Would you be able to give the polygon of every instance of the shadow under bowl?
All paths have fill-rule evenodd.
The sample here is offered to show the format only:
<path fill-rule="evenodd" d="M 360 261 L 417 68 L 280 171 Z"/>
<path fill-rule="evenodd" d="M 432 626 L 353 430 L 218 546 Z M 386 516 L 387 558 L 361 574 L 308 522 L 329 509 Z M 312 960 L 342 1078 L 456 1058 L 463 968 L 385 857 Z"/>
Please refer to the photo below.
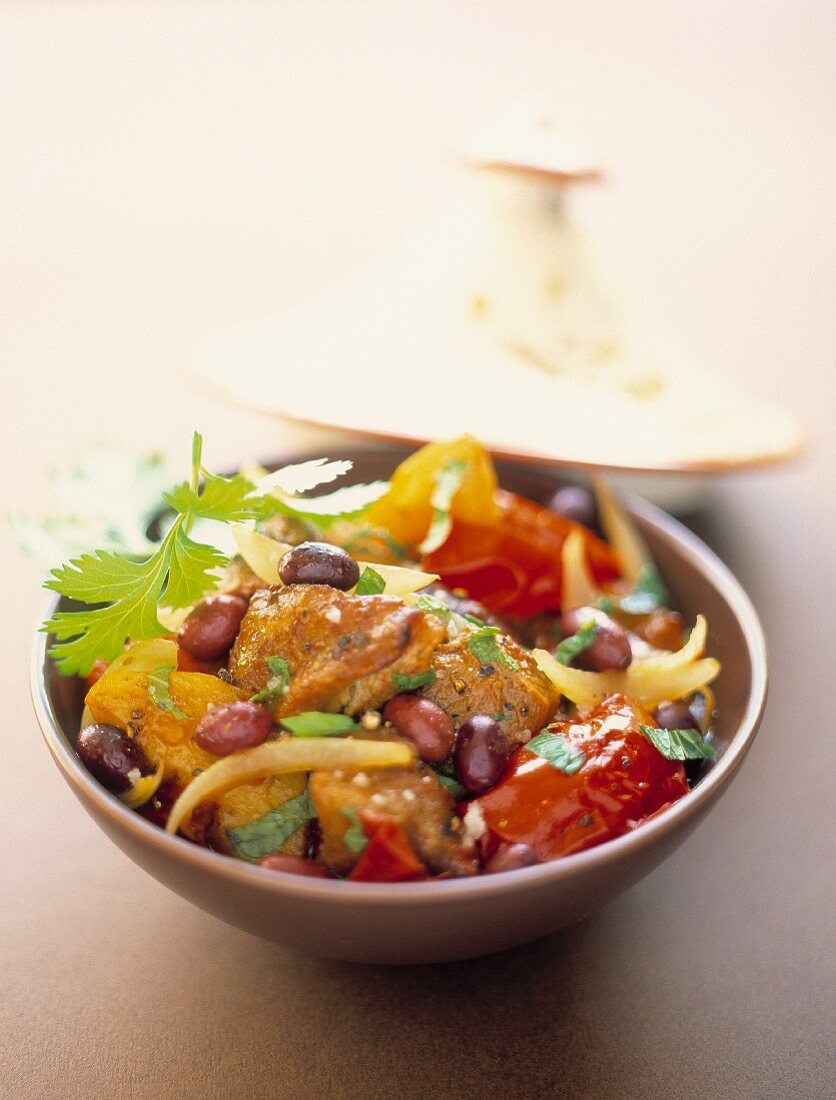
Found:
<path fill-rule="evenodd" d="M 351 961 L 387 964 L 425 963 L 475 957 L 526 943 L 577 921 L 639 881 L 671 854 L 706 816 L 733 779 L 756 734 L 765 703 L 767 682 L 765 642 L 757 616 L 740 584 L 711 550 L 685 527 L 648 503 L 634 499 L 627 502 L 687 623 L 703 612 L 709 623 L 707 652 L 721 660 L 722 672 L 715 685 L 718 714 L 713 741 L 717 754 L 688 796 L 626 836 L 564 859 L 504 874 L 413 884 L 370 884 L 310 878 L 261 869 L 170 836 L 124 806 L 87 772 L 74 751 L 85 691 L 83 681 L 60 676 L 47 654 L 50 638 L 36 635 L 30 682 L 35 708 L 47 747 L 68 784 L 98 825 L 142 869 L 189 901 L 222 920 L 261 937 L 316 955 Z M 552 470 L 499 462 L 498 469 L 502 486 L 537 500 L 546 500 L 560 482 Z M 351 458 L 358 481 L 387 476 L 407 451 L 393 447 L 355 450 L 331 457 Z M 53 598 L 46 611 L 73 605 Z M 304 460 L 304 455 L 283 457 L 283 462 Z"/>

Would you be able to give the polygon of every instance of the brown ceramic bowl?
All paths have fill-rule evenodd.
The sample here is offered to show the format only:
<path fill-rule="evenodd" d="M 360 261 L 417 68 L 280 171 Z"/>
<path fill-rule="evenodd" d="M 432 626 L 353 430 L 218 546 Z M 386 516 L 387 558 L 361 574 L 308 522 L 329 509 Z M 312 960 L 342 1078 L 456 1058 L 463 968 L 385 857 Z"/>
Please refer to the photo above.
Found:
<path fill-rule="evenodd" d="M 72 790 L 102 829 L 139 866 L 186 899 L 219 918 L 259 936 L 318 955 L 353 961 L 394 964 L 443 961 L 478 956 L 518 945 L 553 932 L 585 916 L 643 878 L 682 843 L 707 814 L 731 782 L 755 736 L 765 703 L 767 678 L 764 638 L 756 613 L 740 585 L 717 557 L 685 527 L 649 504 L 632 499 L 630 507 L 686 620 L 703 611 L 709 622 L 708 652 L 722 661 L 722 673 L 715 685 L 719 717 L 715 730 L 716 756 L 690 794 L 631 834 L 561 860 L 498 875 L 414 884 L 367 884 L 309 878 L 260 869 L 168 835 L 122 805 L 88 774 L 73 750 L 80 721 L 84 684 L 58 675 L 46 653 L 50 639 L 38 634 L 33 656 L 32 689 L 36 712 L 49 750 Z M 554 474 L 545 469 L 498 464 L 503 486 L 542 501 L 557 487 Z M 350 453 L 358 480 L 387 476 L 405 452 L 391 449 Z"/>

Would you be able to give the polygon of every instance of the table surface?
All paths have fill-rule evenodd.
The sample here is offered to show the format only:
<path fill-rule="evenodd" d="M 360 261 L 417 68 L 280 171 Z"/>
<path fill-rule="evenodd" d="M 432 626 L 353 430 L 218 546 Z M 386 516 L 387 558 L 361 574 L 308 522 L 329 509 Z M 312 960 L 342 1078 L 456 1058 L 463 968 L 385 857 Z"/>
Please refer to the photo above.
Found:
<path fill-rule="evenodd" d="M 66 788 L 40 740 L 28 697 L 28 645 L 41 606 L 40 571 L 3 535 L 6 708 L 0 862 L 0 1094 L 11 1097 L 545 1097 L 823 1097 L 832 1095 L 829 1012 L 832 1001 L 832 732 L 825 701 L 832 690 L 834 578 L 833 216 L 825 120 L 833 105 L 828 4 L 444 4 L 5 4 L 0 11 L 0 216 L 4 512 L 48 509 L 48 471 L 99 437 L 143 451 L 160 446 L 185 466 L 191 428 L 202 428 L 211 465 L 300 446 L 335 446 L 331 438 L 221 404 L 186 380 L 193 348 L 212 325 L 242 321 L 326 288 L 360 261 L 383 251 L 431 201 L 447 168 L 440 154 L 461 130 L 518 96 L 538 95 L 607 152 L 614 183 L 590 212 L 667 321 L 706 360 L 783 401 L 803 418 L 811 443 L 805 462 L 787 470 L 723 479 L 700 523 L 709 540 L 740 577 L 762 614 L 770 646 L 771 686 L 767 717 L 746 765 L 719 807 L 686 845 L 644 882 L 575 928 L 498 957 L 428 968 L 372 969 L 301 957 L 221 924 L 151 881 L 104 838 Z"/>

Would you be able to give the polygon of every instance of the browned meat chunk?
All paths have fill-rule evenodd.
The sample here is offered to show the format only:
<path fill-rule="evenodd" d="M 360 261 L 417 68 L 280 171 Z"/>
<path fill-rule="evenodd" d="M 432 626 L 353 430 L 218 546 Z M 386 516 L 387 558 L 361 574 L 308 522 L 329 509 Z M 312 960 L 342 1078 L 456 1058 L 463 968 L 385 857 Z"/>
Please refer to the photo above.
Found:
<path fill-rule="evenodd" d="M 418 856 L 433 874 L 449 873 L 457 876 L 474 874 L 478 868 L 473 842 L 466 835 L 454 811 L 452 798 L 430 769 L 419 766 L 418 770 L 396 768 L 380 769 L 351 775 L 329 772 L 313 773 L 310 782 L 310 792 L 318 814 L 322 840 L 320 856 L 330 869 L 341 875 L 348 874 L 359 859 L 359 853 L 351 850 L 345 843 L 345 833 L 352 823 L 352 811 L 394 818 L 402 826 Z"/>
<path fill-rule="evenodd" d="M 263 588 L 254 594 L 231 653 L 229 669 L 234 683 L 252 695 L 265 687 L 272 675 L 265 658 L 276 655 L 287 661 L 292 676 L 287 692 L 272 705 L 276 719 L 310 710 L 331 711 L 343 710 L 350 715 L 381 706 L 398 691 L 392 676 L 410 676 L 428 670 L 434 649 L 444 636 L 444 627 L 438 618 L 405 606 L 400 599 L 389 596 L 352 596 L 326 586 L 314 585 Z"/>
<path fill-rule="evenodd" d="M 421 694 L 432 700 L 444 709 L 458 728 L 473 715 L 503 716 L 501 725 L 512 744 L 524 744 L 540 731 L 554 715 L 559 701 L 558 694 L 549 680 L 539 669 L 531 655 L 507 635 L 497 635 L 496 639 L 504 653 L 515 660 L 519 667 L 515 671 L 499 663 L 483 664 L 468 646 L 466 634 L 437 647 L 432 661 L 437 677 L 436 682 L 422 690 Z"/>

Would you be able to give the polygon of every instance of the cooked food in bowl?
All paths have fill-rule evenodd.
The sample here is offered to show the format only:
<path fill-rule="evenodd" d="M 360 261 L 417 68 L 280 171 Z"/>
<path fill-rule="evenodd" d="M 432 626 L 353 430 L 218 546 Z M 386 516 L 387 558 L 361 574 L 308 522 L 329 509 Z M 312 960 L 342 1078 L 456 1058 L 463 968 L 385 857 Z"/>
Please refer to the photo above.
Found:
<path fill-rule="evenodd" d="M 591 492 L 563 489 L 545 506 L 500 489 L 489 454 L 472 438 L 428 445 L 406 459 L 386 482 L 305 498 L 300 494 L 345 472 L 347 463 L 305 463 L 273 472 L 253 467 L 227 479 L 205 471 L 196 437 L 191 481 L 169 491 L 157 550 L 143 561 L 112 550 L 85 555 L 54 571 L 48 586 L 84 606 L 56 613 L 44 627 L 56 638 L 49 653 L 63 673 L 86 677 L 89 685 L 76 751 L 89 772 L 128 806 L 170 833 L 271 871 L 392 883 L 499 873 L 569 856 L 631 831 L 684 796 L 711 755 L 712 691 L 720 664 L 705 654 L 706 621 L 686 623 L 676 611 L 639 533 L 603 482 Z M 230 528 L 237 553 L 228 557 L 214 543 Z"/>

